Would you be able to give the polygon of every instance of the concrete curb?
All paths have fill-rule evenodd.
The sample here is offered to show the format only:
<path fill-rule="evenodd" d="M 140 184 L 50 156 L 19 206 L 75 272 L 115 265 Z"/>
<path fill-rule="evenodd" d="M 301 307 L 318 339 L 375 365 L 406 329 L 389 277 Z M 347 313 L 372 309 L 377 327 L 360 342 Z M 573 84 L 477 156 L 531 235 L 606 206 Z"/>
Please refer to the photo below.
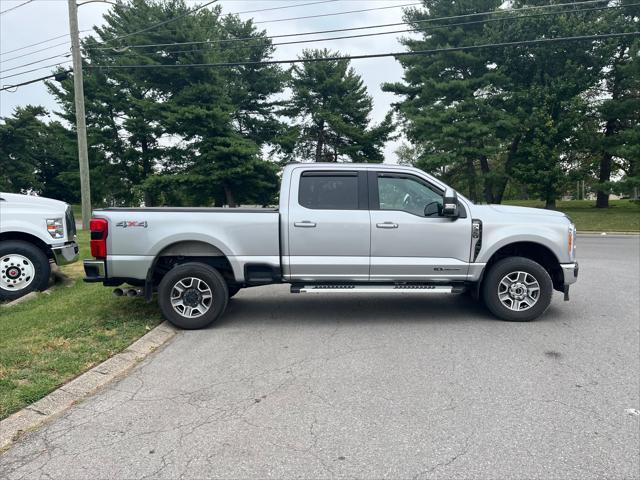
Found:
<path fill-rule="evenodd" d="M 35 291 L 33 291 L 23 296 L 11 301 L 4 303 L 0 304 L 1 307 L 6 308 L 12 307 L 28 301 L 37 298 L 41 292 Z"/>
<path fill-rule="evenodd" d="M 3 303 L 0 303 L 0 307 L 10 307 L 21 304 L 36 298 L 43 294 L 47 295 L 51 293 L 52 289 L 62 286 L 71 287 L 76 283 L 61 272 L 58 266 L 54 262 L 51 265 L 51 274 L 48 287 L 45 291 L 33 291 L 23 296 L 11 301 Z"/>
<path fill-rule="evenodd" d="M 125 374 L 143 359 L 173 338 L 177 332 L 175 328 L 165 321 L 137 340 L 121 353 L 117 354 L 89 370 L 68 383 L 62 386 L 45 397 L 15 413 L 0 422 L 0 454 L 6 450 L 25 433 L 35 429 L 59 415 L 78 402 Z"/>

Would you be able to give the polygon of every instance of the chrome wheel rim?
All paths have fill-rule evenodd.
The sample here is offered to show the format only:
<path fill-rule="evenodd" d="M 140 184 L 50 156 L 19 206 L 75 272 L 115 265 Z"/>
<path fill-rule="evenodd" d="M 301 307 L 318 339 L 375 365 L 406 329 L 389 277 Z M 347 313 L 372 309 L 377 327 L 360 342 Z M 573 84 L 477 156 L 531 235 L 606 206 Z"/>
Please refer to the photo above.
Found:
<path fill-rule="evenodd" d="M 498 297 L 503 306 L 513 311 L 523 311 L 532 308 L 537 302 L 540 296 L 540 286 L 536 278 L 529 273 L 521 271 L 516 271 L 505 275 L 499 283 L 498 288 Z"/>
<path fill-rule="evenodd" d="M 25 289 L 32 283 L 35 276 L 35 268 L 32 262 L 25 256 L 17 254 L 9 254 L 0 258 L 0 288 L 10 291 L 17 291 Z"/>
<path fill-rule="evenodd" d="M 213 297 L 212 290 L 206 282 L 198 278 L 192 277 L 187 277 L 176 282 L 173 286 L 171 292 L 171 304 L 174 310 L 180 315 L 186 318 L 197 318 L 207 313 L 213 305 Z"/>

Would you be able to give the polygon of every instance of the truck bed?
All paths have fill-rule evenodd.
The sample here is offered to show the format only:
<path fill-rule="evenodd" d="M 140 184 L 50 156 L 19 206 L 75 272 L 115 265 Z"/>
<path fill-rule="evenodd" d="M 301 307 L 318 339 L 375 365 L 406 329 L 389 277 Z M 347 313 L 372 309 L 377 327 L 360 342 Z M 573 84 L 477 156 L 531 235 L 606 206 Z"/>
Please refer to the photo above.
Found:
<path fill-rule="evenodd" d="M 245 264 L 263 264 L 280 266 L 280 250 L 279 213 L 277 209 L 188 208 L 108 208 L 94 211 L 94 217 L 107 219 L 109 226 L 107 238 L 107 270 L 110 276 L 117 277 L 144 278 L 148 269 L 156 256 L 173 255 L 178 247 L 178 255 L 220 255 L 226 257 L 233 267 L 236 278 L 243 279 Z M 213 253 L 206 245 L 216 247 Z"/>

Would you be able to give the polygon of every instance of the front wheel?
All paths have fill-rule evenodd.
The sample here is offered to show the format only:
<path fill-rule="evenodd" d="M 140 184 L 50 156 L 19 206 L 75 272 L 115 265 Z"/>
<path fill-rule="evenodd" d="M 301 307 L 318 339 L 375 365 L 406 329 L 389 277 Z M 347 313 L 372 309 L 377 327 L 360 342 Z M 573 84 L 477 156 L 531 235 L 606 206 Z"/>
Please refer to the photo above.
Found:
<path fill-rule="evenodd" d="M 49 260 L 43 251 L 33 244 L 23 241 L 5 241 L 0 243 L 0 300 L 12 300 L 21 297 L 34 290 L 43 290 L 47 288 L 51 271 Z"/>
<path fill-rule="evenodd" d="M 521 257 L 510 257 L 499 261 L 491 267 L 483 282 L 482 289 L 483 300 L 489 310 L 500 319 L 510 321 L 530 321 L 535 319 L 545 312 L 551 301 L 553 289 L 552 281 L 548 273 L 540 264 L 527 258 Z"/>
<path fill-rule="evenodd" d="M 210 325 L 224 313 L 228 300 L 227 284 L 217 270 L 206 264 L 193 262 L 177 266 L 168 272 L 160 282 L 158 290 L 158 302 L 164 317 L 170 322 L 180 328 L 187 329 L 199 329 Z"/>

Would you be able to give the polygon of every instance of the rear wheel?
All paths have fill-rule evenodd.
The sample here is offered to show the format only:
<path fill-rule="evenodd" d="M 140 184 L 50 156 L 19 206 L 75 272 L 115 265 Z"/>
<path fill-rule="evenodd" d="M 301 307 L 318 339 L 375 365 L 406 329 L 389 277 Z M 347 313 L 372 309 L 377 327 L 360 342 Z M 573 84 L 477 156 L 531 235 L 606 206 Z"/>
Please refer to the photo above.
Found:
<path fill-rule="evenodd" d="M 513 321 L 530 321 L 537 318 L 545 312 L 551 301 L 553 289 L 552 281 L 547 271 L 539 264 L 527 258 L 521 257 L 510 257 L 499 261 L 491 267 L 483 282 L 482 289 L 484 303 L 493 314 L 502 320 Z"/>
<path fill-rule="evenodd" d="M 0 300 L 12 300 L 23 296 L 35 290 L 45 290 L 48 286 L 51 270 L 49 260 L 43 251 L 31 243 L 20 241 L 6 241 L 0 243 Z"/>
<path fill-rule="evenodd" d="M 158 290 L 158 300 L 160 308 L 165 318 L 174 325 L 184 329 L 196 329 L 203 328 L 209 325 L 222 315 L 226 308 L 228 300 L 228 292 L 226 282 L 216 269 L 206 264 L 193 262 L 180 265 L 169 271 L 160 282 Z"/>

